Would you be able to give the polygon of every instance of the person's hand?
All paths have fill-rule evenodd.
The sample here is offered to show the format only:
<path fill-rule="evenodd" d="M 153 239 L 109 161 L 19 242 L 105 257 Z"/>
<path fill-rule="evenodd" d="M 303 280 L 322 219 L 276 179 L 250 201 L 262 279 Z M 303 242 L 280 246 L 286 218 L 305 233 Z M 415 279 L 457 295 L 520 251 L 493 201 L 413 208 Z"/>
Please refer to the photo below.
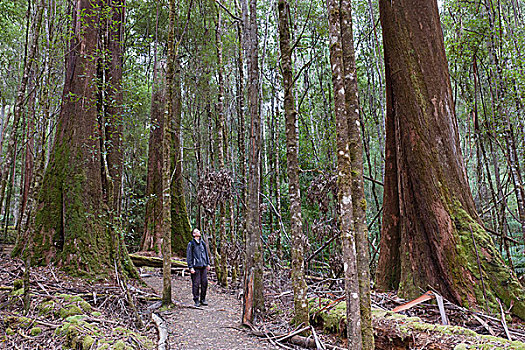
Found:
<path fill-rule="evenodd" d="M 210 265 L 206 266 L 207 271 L 211 270 L 210 269 Z"/>
<path fill-rule="evenodd" d="M 196 273 L 195 272 L 194 268 L 190 268 L 190 273 L 192 274 Z"/>

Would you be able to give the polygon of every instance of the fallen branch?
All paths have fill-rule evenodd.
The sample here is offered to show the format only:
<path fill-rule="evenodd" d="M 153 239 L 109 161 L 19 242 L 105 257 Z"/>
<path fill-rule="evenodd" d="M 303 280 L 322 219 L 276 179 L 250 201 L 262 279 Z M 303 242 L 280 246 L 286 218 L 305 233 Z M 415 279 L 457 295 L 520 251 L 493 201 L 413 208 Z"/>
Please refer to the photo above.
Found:
<path fill-rule="evenodd" d="M 505 331 L 506 337 L 507 335 L 508 340 L 512 341 L 513 340 L 509 331 L 505 318 L 505 313 L 503 309 L 502 305 L 499 299 L 495 299 L 497 300 L 500 307 L 501 315 L 501 323 Z"/>
<path fill-rule="evenodd" d="M 288 334 L 280 334 L 274 333 L 272 339 L 275 339 L 275 341 L 282 341 L 286 340 L 287 343 L 309 349 L 316 349 L 317 346 L 315 340 L 310 337 L 306 337 L 298 335 L 291 335 L 309 329 L 309 326 L 299 330 Z M 267 333 L 259 331 L 253 331 L 249 334 L 263 338 L 268 338 L 269 336 Z M 327 344 L 325 344 L 325 349 L 330 350 L 346 350 L 343 348 Z"/>
<path fill-rule="evenodd" d="M 161 318 L 161 317 L 154 313 L 152 313 L 152 317 L 157 327 L 159 335 L 158 348 L 156 349 L 161 350 L 167 350 L 168 348 L 167 346 L 168 332 L 165 320 Z"/>
<path fill-rule="evenodd" d="M 325 348 L 324 344 L 321 341 L 318 337 L 316 333 L 315 328 L 312 326 L 310 326 L 312 334 L 314 338 L 314 340 L 316 344 L 316 349 L 319 350 L 324 350 Z"/>

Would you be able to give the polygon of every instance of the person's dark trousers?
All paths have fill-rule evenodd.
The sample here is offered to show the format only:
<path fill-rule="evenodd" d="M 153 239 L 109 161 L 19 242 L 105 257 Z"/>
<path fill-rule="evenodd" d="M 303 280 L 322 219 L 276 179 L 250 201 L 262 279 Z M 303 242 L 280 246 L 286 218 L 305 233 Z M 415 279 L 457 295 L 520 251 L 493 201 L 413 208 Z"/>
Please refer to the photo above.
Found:
<path fill-rule="evenodd" d="M 191 274 L 192 282 L 192 289 L 193 299 L 195 303 L 206 300 L 206 295 L 208 283 L 207 278 L 207 267 L 194 267 L 195 273 Z M 200 288 L 200 293 L 198 292 Z"/>

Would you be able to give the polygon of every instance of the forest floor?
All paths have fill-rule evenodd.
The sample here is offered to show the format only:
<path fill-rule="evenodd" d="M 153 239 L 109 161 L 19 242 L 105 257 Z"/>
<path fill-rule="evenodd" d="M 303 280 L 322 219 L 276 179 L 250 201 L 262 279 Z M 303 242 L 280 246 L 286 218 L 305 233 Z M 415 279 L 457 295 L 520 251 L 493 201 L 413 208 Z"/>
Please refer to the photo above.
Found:
<path fill-rule="evenodd" d="M 241 302 L 235 295 L 220 287 L 210 278 L 207 296 L 208 306 L 194 307 L 192 297 L 190 276 L 172 276 L 172 291 L 175 307 L 162 313 L 163 318 L 167 321 L 169 332 L 169 339 L 170 349 L 185 350 L 206 350 L 210 349 L 219 350 L 257 350 L 278 349 L 265 340 L 248 334 L 245 330 L 241 329 Z M 155 275 L 144 277 L 144 281 L 160 294 L 162 290 L 162 279 Z"/>
<path fill-rule="evenodd" d="M 120 279 L 94 282 L 70 277 L 54 266 L 31 268 L 28 311 L 24 311 L 24 262 L 0 254 L 0 349 L 37 349 L 54 350 L 65 349 L 98 350 L 159 349 L 159 328 L 152 315 L 159 315 L 167 325 L 169 349 L 186 350 L 288 349 L 317 348 L 312 337 L 291 336 L 296 329 L 290 325 L 293 306 L 288 271 L 267 274 L 265 281 L 266 314 L 257 324 L 257 329 L 248 330 L 240 325 L 241 313 L 240 284 L 225 288 L 218 286 L 212 273 L 208 290 L 208 306 L 194 307 L 191 294 L 190 277 L 186 274 L 174 274 L 172 281 L 173 307 L 161 309 L 160 294 L 162 283 L 162 274 L 160 268 L 140 268 L 142 281 Z M 485 315 L 449 304 L 445 306 L 451 326 L 440 326 L 440 313 L 435 303 L 426 302 L 412 307 L 401 315 L 387 310 L 406 302 L 392 294 L 372 293 L 372 303 L 374 307 L 374 329 L 377 350 L 408 349 L 456 350 L 465 349 L 514 349 L 525 350 L 525 323 L 515 320 L 508 324 L 508 332 L 514 341 L 505 340 L 505 327 L 497 315 Z M 345 332 L 345 309 L 340 297 L 343 293 L 343 282 L 335 279 L 321 280 L 310 280 L 309 291 L 313 296 L 311 306 L 312 314 L 311 319 L 315 327 L 314 336 L 320 348 L 338 350 L 346 347 L 342 336 Z M 281 335 L 290 335 L 286 340 Z"/>

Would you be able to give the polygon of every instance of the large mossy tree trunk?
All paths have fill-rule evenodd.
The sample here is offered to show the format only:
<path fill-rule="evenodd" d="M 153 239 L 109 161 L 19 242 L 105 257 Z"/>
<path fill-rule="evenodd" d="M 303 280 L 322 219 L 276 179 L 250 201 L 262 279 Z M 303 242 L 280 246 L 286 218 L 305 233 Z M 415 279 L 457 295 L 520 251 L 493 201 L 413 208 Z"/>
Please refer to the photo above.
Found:
<path fill-rule="evenodd" d="M 387 90 L 385 191 L 381 251 L 377 272 L 377 286 L 384 290 L 398 288 L 401 295 L 408 297 L 418 295 L 430 286 L 438 290 L 445 298 L 462 305 L 481 306 L 487 304 L 496 312 L 497 298 L 501 299 L 518 317 L 525 318 L 524 290 L 511 270 L 506 267 L 491 238 L 485 230 L 476 212 L 461 152 L 450 81 L 436 0 L 403 0 L 395 2 L 380 0 L 380 15 L 383 33 Z"/>
<path fill-rule="evenodd" d="M 77 0 L 74 7 L 70 45 L 66 63 L 66 74 L 61 111 L 59 117 L 56 137 L 49 166 L 46 170 L 41 188 L 38 194 L 32 242 L 32 255 L 34 263 L 45 264 L 53 262 L 74 274 L 93 277 L 113 274 L 115 261 L 120 266 L 123 248 L 114 224 L 114 216 L 119 210 L 118 194 L 121 180 L 120 125 L 119 113 L 122 96 L 120 91 L 121 67 L 121 49 L 116 55 L 112 54 L 122 43 L 119 33 L 123 24 L 124 11 L 123 2 L 106 0 L 102 1 Z"/>
<path fill-rule="evenodd" d="M 172 252 L 181 256 L 185 256 L 186 252 L 187 244 L 192 238 L 191 231 L 191 227 L 188 215 L 183 184 L 182 167 L 181 136 L 182 108 L 182 94 L 180 58 L 178 53 L 178 49 L 184 33 L 181 32 L 175 48 L 175 56 L 173 64 L 173 98 L 172 96 L 173 111 L 169 115 L 171 119 L 170 123 L 171 139 L 171 149 L 170 154 L 172 174 L 170 186 L 171 192 L 171 240 Z"/>
<path fill-rule="evenodd" d="M 163 162 L 162 143 L 164 131 L 166 104 L 165 68 L 155 60 L 153 71 L 153 79 L 151 107 L 151 123 L 148 150 L 147 178 L 146 193 L 146 206 L 144 232 L 143 232 L 140 251 L 153 251 L 160 255 L 162 244 L 162 170 Z"/>

